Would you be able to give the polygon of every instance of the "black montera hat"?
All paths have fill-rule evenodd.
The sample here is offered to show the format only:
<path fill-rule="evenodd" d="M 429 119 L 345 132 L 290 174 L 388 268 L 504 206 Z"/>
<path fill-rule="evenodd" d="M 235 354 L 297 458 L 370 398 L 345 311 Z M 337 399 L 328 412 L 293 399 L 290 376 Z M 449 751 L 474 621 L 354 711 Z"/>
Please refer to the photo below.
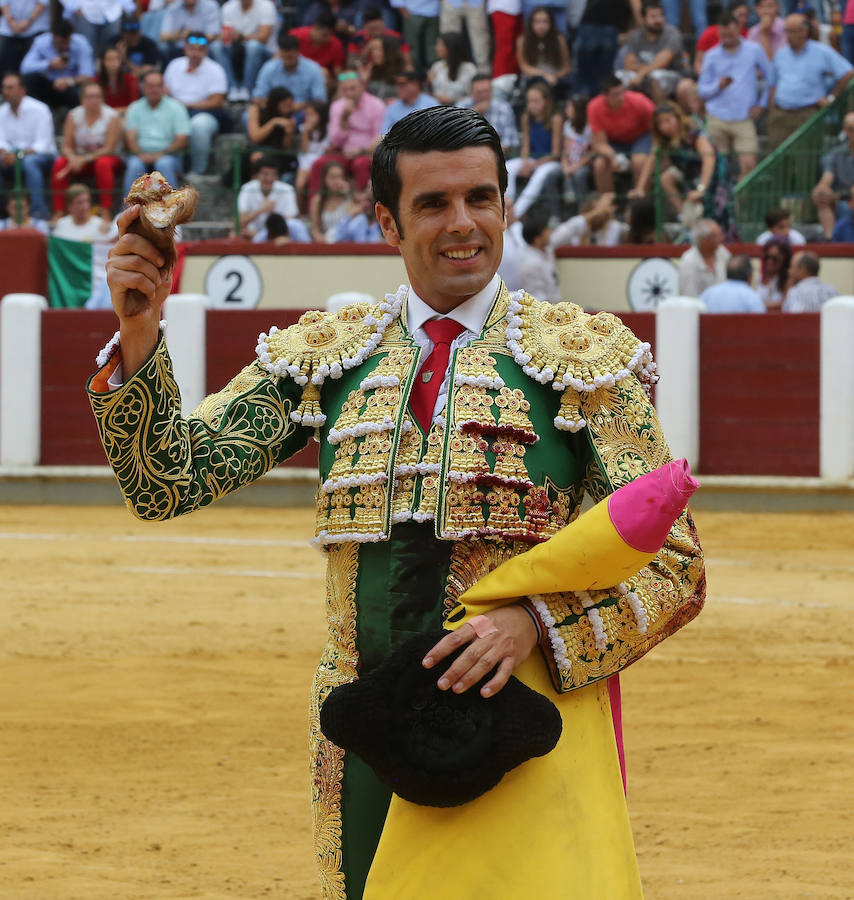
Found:
<path fill-rule="evenodd" d="M 435 683 L 464 647 L 429 670 L 421 666 L 424 655 L 448 632 L 434 631 L 412 637 L 372 671 L 357 681 L 334 688 L 320 708 L 320 725 L 325 736 L 339 746 L 360 755 L 387 787 L 408 801 L 427 806 L 450 807 L 467 803 L 494 787 L 504 774 L 532 757 L 545 755 L 553 749 L 561 735 L 562 721 L 555 704 L 514 677 L 494 697 L 482 698 L 478 690 L 493 676 L 494 671 L 462 694 L 439 690 Z"/>

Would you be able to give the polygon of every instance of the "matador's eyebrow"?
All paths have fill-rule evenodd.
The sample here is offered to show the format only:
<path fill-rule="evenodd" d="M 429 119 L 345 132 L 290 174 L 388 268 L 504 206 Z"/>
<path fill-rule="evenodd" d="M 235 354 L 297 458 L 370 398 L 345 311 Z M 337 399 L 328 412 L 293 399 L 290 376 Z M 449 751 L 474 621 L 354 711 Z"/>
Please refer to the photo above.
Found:
<path fill-rule="evenodd" d="M 437 200 L 445 200 L 447 195 L 445 191 L 432 191 L 418 194 L 413 198 L 411 206 L 416 208 Z M 498 188 L 491 182 L 471 187 L 467 192 L 467 196 L 491 197 L 497 197 L 499 194 Z"/>

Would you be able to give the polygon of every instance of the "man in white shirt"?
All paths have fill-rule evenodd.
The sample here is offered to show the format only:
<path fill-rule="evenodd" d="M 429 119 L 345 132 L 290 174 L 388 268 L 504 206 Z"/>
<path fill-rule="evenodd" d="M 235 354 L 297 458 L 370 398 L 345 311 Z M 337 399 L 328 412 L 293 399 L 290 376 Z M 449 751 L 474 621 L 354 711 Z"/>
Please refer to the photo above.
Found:
<path fill-rule="evenodd" d="M 239 193 L 237 202 L 240 221 L 241 236 L 251 240 L 264 225 L 267 215 L 274 212 L 282 216 L 286 221 L 297 217 L 299 212 L 294 187 L 279 180 L 279 171 L 275 160 L 263 158 L 258 165 L 256 177 L 243 185 Z"/>
<path fill-rule="evenodd" d="M 185 105 L 190 116 L 189 150 L 190 154 L 190 172 L 203 175 L 207 170 L 212 140 L 219 130 L 229 130 L 230 118 L 224 108 L 227 86 L 227 77 L 222 65 L 207 57 L 208 39 L 203 33 L 195 32 L 187 36 L 184 48 L 185 55 L 171 61 L 164 72 L 164 85 L 168 94 Z"/>
<path fill-rule="evenodd" d="M 216 0 L 173 0 L 167 6 L 161 25 L 158 41 L 158 48 L 165 64 L 182 54 L 185 40 L 189 34 L 201 32 L 211 41 L 218 39 L 221 29 L 221 17 L 220 8 Z"/>
<path fill-rule="evenodd" d="M 2 17 L 0 17 L 0 72 L 18 71 L 22 61 L 31 45 L 35 36 L 48 30 L 50 22 L 49 3 L 38 0 L 6 0 L 2 5 Z"/>
<path fill-rule="evenodd" d="M 522 244 L 519 260 L 519 279 L 527 292 L 539 300 L 555 303 L 560 300 L 560 287 L 555 264 L 554 249 L 551 242 L 552 231 L 544 217 L 533 215 L 526 218 L 522 227 Z"/>
<path fill-rule="evenodd" d="M 819 312 L 826 301 L 838 295 L 838 290 L 831 285 L 821 283 L 819 279 L 820 264 L 818 259 L 814 254 L 803 251 L 794 256 L 790 271 L 791 285 L 782 304 L 782 312 L 789 313 Z"/>
<path fill-rule="evenodd" d="M 704 219 L 698 221 L 693 230 L 693 246 L 682 255 L 678 263 L 679 273 L 679 293 L 684 296 L 698 298 L 706 288 L 724 281 L 726 277 L 726 266 L 732 254 L 723 246 L 723 234 L 719 225 L 712 220 Z"/>
<path fill-rule="evenodd" d="M 89 42 L 96 56 L 113 43 L 120 35 L 122 14 L 133 15 L 137 12 L 134 0 L 63 0 L 64 16 L 72 22 L 77 33 L 83 35 Z"/>
<path fill-rule="evenodd" d="M 575 246 L 591 245 L 606 246 L 615 246 L 619 244 L 622 236 L 622 224 L 614 218 L 614 194 L 609 191 L 600 195 L 595 194 L 587 196 L 582 204 L 580 213 L 555 227 L 551 237 L 551 244 L 556 247 L 564 245 Z"/>
<path fill-rule="evenodd" d="M 227 0 L 222 9 L 222 37 L 213 43 L 210 56 L 223 66 L 228 76 L 230 101 L 249 101 L 259 70 L 277 51 L 276 32 L 278 18 L 274 4 L 269 0 Z"/>
<path fill-rule="evenodd" d="M 20 164 L 27 189 L 30 193 L 33 216 L 38 219 L 47 219 L 48 215 L 44 194 L 44 182 L 51 169 L 55 155 L 56 144 L 52 115 L 47 105 L 28 96 L 21 76 L 15 72 L 2 76 L 2 95 L 5 102 L 0 108 L 0 182 L 4 185 L 14 179 L 14 166 Z"/>

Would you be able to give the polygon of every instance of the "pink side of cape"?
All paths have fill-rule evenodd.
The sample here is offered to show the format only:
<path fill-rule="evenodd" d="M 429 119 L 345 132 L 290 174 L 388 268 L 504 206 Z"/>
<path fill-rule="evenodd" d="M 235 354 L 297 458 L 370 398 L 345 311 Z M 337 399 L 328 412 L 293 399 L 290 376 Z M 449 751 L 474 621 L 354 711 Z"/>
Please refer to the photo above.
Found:
<path fill-rule="evenodd" d="M 679 459 L 664 465 L 628 483 L 610 495 L 608 503 L 609 515 L 616 530 L 625 543 L 639 551 L 654 553 L 661 549 L 673 524 L 687 504 L 689 499 L 700 485 L 691 475 L 686 459 Z"/>

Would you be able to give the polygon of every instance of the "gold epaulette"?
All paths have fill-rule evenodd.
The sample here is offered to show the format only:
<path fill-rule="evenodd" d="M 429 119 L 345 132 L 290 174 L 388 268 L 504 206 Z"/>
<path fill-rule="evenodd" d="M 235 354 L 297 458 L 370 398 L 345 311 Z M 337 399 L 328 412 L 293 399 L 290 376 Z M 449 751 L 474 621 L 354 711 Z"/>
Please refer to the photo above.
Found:
<path fill-rule="evenodd" d="M 558 429 L 576 432 L 586 425 L 581 412 L 581 396 L 600 389 L 611 387 L 634 373 L 648 390 L 657 379 L 649 343 L 642 342 L 614 315 L 604 312 L 589 315 L 578 305 L 567 302 L 553 304 L 542 302 L 523 292 L 516 292 L 510 295 L 507 316 L 507 345 L 526 374 L 543 384 L 551 382 L 554 389 L 563 392 L 560 411 L 553 422 Z"/>
<path fill-rule="evenodd" d="M 268 333 L 261 333 L 256 350 L 261 366 L 276 378 L 290 378 L 303 387 L 302 401 L 291 414 L 291 420 L 307 426 L 320 427 L 327 419 L 320 407 L 320 389 L 327 378 L 340 379 L 345 371 L 359 366 L 379 345 L 388 326 L 399 317 L 406 291 L 405 285 L 394 294 L 388 294 L 380 304 L 360 303 L 345 306 L 337 312 L 308 311 L 294 324 L 283 330 L 273 326 Z"/>

